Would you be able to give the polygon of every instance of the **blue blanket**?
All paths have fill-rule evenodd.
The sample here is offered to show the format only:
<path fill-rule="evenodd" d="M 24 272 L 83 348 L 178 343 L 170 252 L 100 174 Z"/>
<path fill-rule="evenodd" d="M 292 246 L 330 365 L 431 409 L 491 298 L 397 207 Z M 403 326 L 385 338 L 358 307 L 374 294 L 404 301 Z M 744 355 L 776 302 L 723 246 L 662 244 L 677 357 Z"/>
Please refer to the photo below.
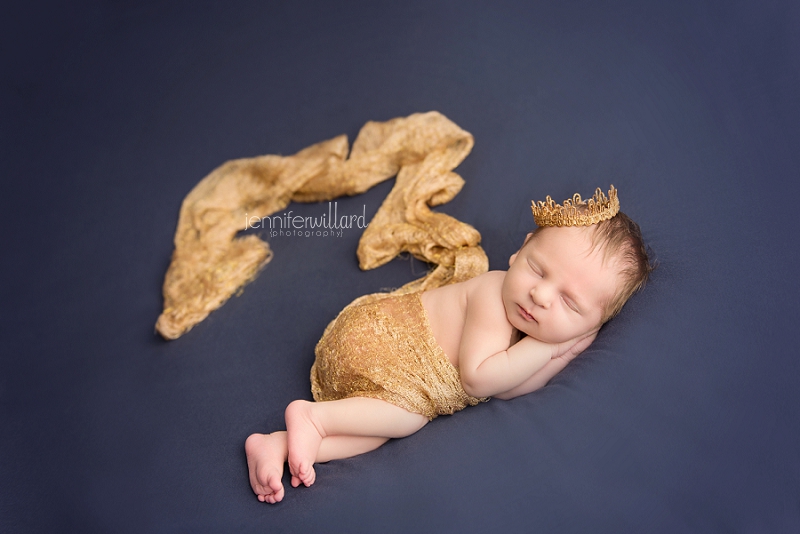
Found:
<path fill-rule="evenodd" d="M 225 3 L 18 3 L 3 15 L 0 123 L 2 266 L 0 361 L 0 479 L 3 483 L 0 532 L 800 532 L 800 360 L 794 337 L 798 315 L 797 199 L 800 137 L 800 11 L 792 0 L 769 2 L 498 2 L 295 2 L 283 4 L 242 0 Z M 293 399 L 310 397 L 308 377 L 316 341 L 334 315 L 356 296 L 401 285 L 424 274 L 426 266 L 408 258 L 362 273 L 355 262 L 358 228 L 330 236 L 265 235 L 276 256 L 252 284 L 178 341 L 166 342 L 153 332 L 181 200 L 204 175 L 228 158 L 290 153 L 343 132 L 353 136 L 363 123 L 437 109 L 476 137 L 475 149 L 457 169 L 467 182 L 460 195 L 439 209 L 478 228 L 492 269 L 502 269 L 533 225 L 529 200 L 591 192 L 612 183 L 619 189 L 622 209 L 640 224 L 660 263 L 649 285 L 603 328 L 595 343 L 542 390 L 507 402 L 495 400 L 434 421 L 417 434 L 360 457 L 319 465 L 315 486 L 288 490 L 279 505 L 260 504 L 249 487 L 243 444 L 248 434 L 283 428 L 283 409 Z M 362 195 L 338 200 L 338 213 L 372 216 L 393 184 L 389 180 Z M 318 216 L 327 204 L 290 205 L 295 215 Z"/>

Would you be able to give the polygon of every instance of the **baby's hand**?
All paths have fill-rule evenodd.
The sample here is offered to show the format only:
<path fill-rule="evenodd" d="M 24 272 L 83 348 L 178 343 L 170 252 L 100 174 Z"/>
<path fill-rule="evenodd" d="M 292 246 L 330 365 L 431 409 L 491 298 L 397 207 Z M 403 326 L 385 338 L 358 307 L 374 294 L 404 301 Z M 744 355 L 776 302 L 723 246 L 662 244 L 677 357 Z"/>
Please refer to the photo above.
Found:
<path fill-rule="evenodd" d="M 552 345 L 553 349 L 552 359 L 562 358 L 568 363 L 587 348 L 589 347 L 596 337 L 598 330 L 594 330 L 584 335 L 562 343 Z"/>

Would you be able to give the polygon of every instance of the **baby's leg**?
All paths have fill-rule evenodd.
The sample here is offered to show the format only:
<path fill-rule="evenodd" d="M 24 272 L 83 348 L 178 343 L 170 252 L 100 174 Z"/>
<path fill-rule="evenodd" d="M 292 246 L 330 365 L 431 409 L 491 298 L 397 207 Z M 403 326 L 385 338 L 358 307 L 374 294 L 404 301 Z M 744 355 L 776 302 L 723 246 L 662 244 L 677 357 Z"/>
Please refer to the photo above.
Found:
<path fill-rule="evenodd" d="M 413 413 L 384 401 L 376 399 L 358 397 L 317 403 L 304 401 L 294 401 L 286 409 L 286 419 L 288 438 L 288 461 L 294 488 L 301 483 L 308 486 L 314 483 L 315 475 L 313 464 L 317 458 L 323 438 L 337 436 L 352 436 L 390 438 L 405 437 L 419 430 L 428 422 L 428 418 L 420 414 Z"/>
<path fill-rule="evenodd" d="M 348 458 L 369 452 L 376 449 L 388 441 L 389 438 L 379 437 L 349 436 L 338 435 L 325 437 L 322 441 L 315 462 L 322 463 L 334 460 Z"/>

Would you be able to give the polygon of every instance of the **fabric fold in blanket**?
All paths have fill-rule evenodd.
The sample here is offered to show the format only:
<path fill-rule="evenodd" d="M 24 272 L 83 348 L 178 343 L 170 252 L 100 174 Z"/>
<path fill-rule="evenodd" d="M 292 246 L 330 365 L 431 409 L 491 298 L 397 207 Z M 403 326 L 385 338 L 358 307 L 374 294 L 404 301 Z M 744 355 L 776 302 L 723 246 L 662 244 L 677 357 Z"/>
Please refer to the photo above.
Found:
<path fill-rule="evenodd" d="M 156 324 L 156 329 L 165 339 L 176 339 L 225 303 L 228 298 L 254 279 L 272 255 L 269 245 L 255 235 L 236 236 L 239 231 L 246 229 L 248 217 L 263 218 L 283 209 L 292 201 L 305 202 L 327 201 L 345 195 L 356 195 L 393 176 L 397 176 L 395 185 L 362 235 L 357 252 L 361 269 L 371 269 L 384 264 L 403 252 L 409 252 L 419 259 L 435 265 L 429 274 L 396 290 L 396 294 L 424 290 L 468 279 L 487 271 L 488 259 L 479 244 L 481 235 L 471 226 L 445 214 L 434 212 L 429 208 L 450 201 L 463 187 L 463 179 L 452 171 L 470 152 L 474 143 L 473 136 L 437 112 L 427 112 L 381 122 L 368 122 L 361 129 L 348 156 L 348 141 L 344 135 L 312 145 L 291 156 L 268 155 L 227 161 L 200 181 L 183 201 L 174 240 L 175 249 L 163 285 L 164 309 Z"/>

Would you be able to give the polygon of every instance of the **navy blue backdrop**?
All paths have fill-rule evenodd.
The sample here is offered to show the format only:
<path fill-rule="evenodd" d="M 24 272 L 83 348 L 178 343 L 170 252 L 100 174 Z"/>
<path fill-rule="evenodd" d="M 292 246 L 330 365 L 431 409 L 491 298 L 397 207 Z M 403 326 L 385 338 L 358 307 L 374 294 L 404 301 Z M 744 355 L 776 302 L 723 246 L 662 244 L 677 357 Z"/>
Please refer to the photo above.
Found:
<path fill-rule="evenodd" d="M 798 311 L 797 197 L 800 192 L 800 4 L 791 1 L 549 2 L 241 2 L 34 2 L 5 7 L 0 28 L 0 178 L 1 267 L 0 302 L 0 531 L 9 532 L 575 532 L 800 532 L 800 362 L 796 345 Z M 308 378 L 314 346 L 326 323 L 353 297 L 402 284 L 423 274 L 425 266 L 405 258 L 368 273 L 357 269 L 355 229 L 335 238 L 268 238 L 276 257 L 247 289 L 178 341 L 166 342 L 153 333 L 180 202 L 200 179 L 228 158 L 290 153 L 344 132 L 352 139 L 364 123 L 436 109 L 476 136 L 475 150 L 457 170 L 467 181 L 462 193 L 440 209 L 478 228 L 493 269 L 502 269 L 532 224 L 528 200 L 591 193 L 596 186 L 617 185 L 624 210 L 639 222 L 660 263 L 651 284 L 603 329 L 595 344 L 544 389 L 511 402 L 495 401 L 435 421 L 417 434 L 366 455 L 319 466 L 316 486 L 288 491 L 283 504 L 259 504 L 249 487 L 242 443 L 251 432 L 281 429 L 283 408 L 294 398 L 310 398 Z M 339 212 L 374 214 L 391 187 L 390 180 L 357 197 L 338 200 Z M 291 205 L 295 213 L 317 215 L 326 205 Z"/>

